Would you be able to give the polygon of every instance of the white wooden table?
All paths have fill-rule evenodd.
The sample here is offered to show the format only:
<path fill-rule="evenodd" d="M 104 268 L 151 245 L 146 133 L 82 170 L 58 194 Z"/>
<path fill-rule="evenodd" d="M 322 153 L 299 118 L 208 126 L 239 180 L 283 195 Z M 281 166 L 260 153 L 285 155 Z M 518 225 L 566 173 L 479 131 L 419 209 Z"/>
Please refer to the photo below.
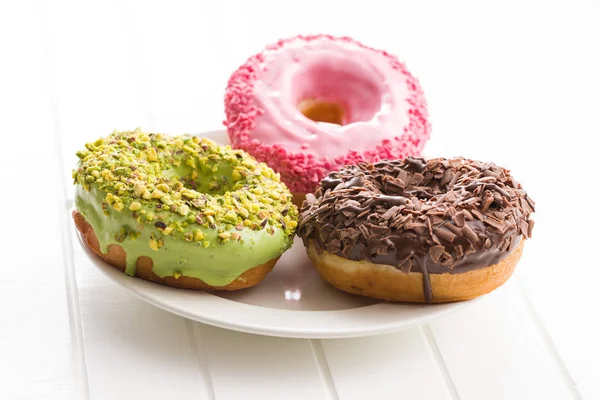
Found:
<path fill-rule="evenodd" d="M 274 2 L 219 0 L 158 2 L 106 0 L 90 2 L 10 1 L 0 3 L 0 201 L 3 220 L 0 229 L 0 399 L 464 399 L 600 399 L 600 328 L 597 297 L 600 268 L 598 253 L 597 171 L 600 98 L 600 3 L 593 0 L 572 2 L 516 0 L 492 2 L 466 1 L 331 1 Z M 292 340 L 248 335 L 202 325 L 146 305 L 101 275 L 86 258 L 75 241 L 70 213 L 72 191 L 70 172 L 75 163 L 74 152 L 86 142 L 118 129 L 141 128 L 172 133 L 199 132 L 221 128 L 223 90 L 229 74 L 250 55 L 277 38 L 308 32 L 346 34 L 399 55 L 422 82 L 429 100 L 434 135 L 426 151 L 432 155 L 462 155 L 509 166 L 537 202 L 536 227 L 515 275 L 507 285 L 473 305 L 424 327 L 377 337 L 340 340 Z"/>

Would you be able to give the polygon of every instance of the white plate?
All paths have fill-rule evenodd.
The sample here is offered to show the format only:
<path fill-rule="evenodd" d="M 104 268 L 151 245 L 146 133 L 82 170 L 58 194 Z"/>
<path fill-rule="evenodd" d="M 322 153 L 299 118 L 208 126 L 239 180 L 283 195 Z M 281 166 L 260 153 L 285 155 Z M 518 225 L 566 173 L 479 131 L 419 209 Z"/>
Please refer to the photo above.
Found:
<path fill-rule="evenodd" d="M 332 287 L 321 279 L 308 258 L 301 240 L 296 238 L 293 247 L 283 255 L 272 272 L 256 287 L 235 292 L 212 293 L 177 289 L 153 283 L 137 278 L 129 277 L 103 260 L 85 246 L 78 235 L 80 243 L 93 264 L 110 278 L 140 298 L 153 305 L 181 316 L 200 322 L 229 329 L 264 335 L 300 338 L 336 338 L 365 336 L 390 332 L 423 324 L 466 305 L 471 302 L 432 305 L 387 303 L 345 293 Z M 200 135 L 224 143 L 227 139 L 223 130 Z"/>

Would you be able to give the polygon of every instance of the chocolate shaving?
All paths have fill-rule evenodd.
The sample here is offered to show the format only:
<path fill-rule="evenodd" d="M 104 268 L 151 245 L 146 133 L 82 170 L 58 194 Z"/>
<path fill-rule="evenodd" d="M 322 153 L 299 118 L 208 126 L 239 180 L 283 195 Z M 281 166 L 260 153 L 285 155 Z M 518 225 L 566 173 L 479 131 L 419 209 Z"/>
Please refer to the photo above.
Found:
<path fill-rule="evenodd" d="M 327 252 L 332 253 L 334 254 L 338 252 L 341 246 L 341 244 L 340 240 L 337 239 L 333 239 L 325 244 L 325 249 Z"/>
<path fill-rule="evenodd" d="M 519 221 L 518 226 L 520 230 L 521 233 L 526 236 L 529 230 L 529 226 L 528 222 L 522 219 L 520 220 Z"/>
<path fill-rule="evenodd" d="M 434 234 L 440 238 L 448 242 L 452 243 L 456 237 L 456 235 L 448 230 L 443 228 L 440 228 L 435 230 Z"/>
<path fill-rule="evenodd" d="M 443 196 L 443 201 L 440 201 L 440 203 L 445 202 L 451 203 L 452 204 L 458 201 L 459 199 L 458 195 L 453 191 L 451 191 L 449 192 Z"/>
<path fill-rule="evenodd" d="M 457 245 L 455 248 L 455 256 L 457 260 L 461 260 L 464 255 L 462 246 L 461 245 Z"/>
<path fill-rule="evenodd" d="M 450 208 L 447 208 L 443 215 L 446 219 L 454 217 L 454 216 L 456 213 L 456 209 L 452 207 L 448 207 Z"/>
<path fill-rule="evenodd" d="M 358 226 L 358 227 L 361 233 L 365 239 L 370 237 L 370 233 L 366 226 L 362 224 Z"/>
<path fill-rule="evenodd" d="M 452 268 L 456 262 L 451 256 L 449 257 L 444 259 L 444 260 L 441 264 L 443 267 Z"/>
<path fill-rule="evenodd" d="M 525 192 L 524 197 L 526 201 L 527 201 L 529 205 L 533 212 L 534 210 L 535 212 L 535 203 Z"/>
<path fill-rule="evenodd" d="M 421 209 L 420 203 L 418 199 L 419 198 L 413 197 L 411 199 L 413 205 L 413 209 L 417 211 L 420 211 Z"/>
<path fill-rule="evenodd" d="M 432 237 L 434 236 L 431 221 L 430 219 L 425 220 L 427 221 L 427 231 L 428 231 L 430 236 Z"/>
<path fill-rule="evenodd" d="M 417 234 L 422 235 L 424 235 L 426 231 L 427 227 L 427 225 L 422 223 L 414 223 L 410 222 L 412 223 L 407 223 L 404 227 L 406 228 L 404 229 L 409 229 L 414 230 Z"/>
<path fill-rule="evenodd" d="M 415 186 L 419 186 L 423 181 L 425 179 L 423 175 L 419 173 L 415 173 L 410 179 L 409 184 Z"/>
<path fill-rule="evenodd" d="M 475 219 L 471 213 L 466 209 L 463 209 L 462 212 L 465 218 L 465 220 L 469 221 L 473 221 Z"/>
<path fill-rule="evenodd" d="M 461 229 L 461 231 L 472 244 L 476 244 L 478 241 L 478 237 L 477 235 L 472 229 L 469 225 L 464 225 Z"/>
<path fill-rule="evenodd" d="M 486 212 L 491 204 L 494 202 L 494 198 L 491 192 L 487 191 L 486 193 L 485 191 L 484 200 L 481 209 L 482 212 Z"/>
<path fill-rule="evenodd" d="M 429 248 L 429 254 L 434 262 L 438 262 L 442 254 L 445 250 L 445 247 L 441 245 L 436 245 Z"/>
<path fill-rule="evenodd" d="M 526 238 L 531 238 L 532 234 L 533 227 L 534 225 L 534 221 L 532 220 L 528 220 L 528 226 Z"/>
<path fill-rule="evenodd" d="M 452 169 L 446 169 L 443 174 L 441 179 L 440 184 L 443 186 L 447 184 L 452 180 L 453 174 Z"/>
<path fill-rule="evenodd" d="M 464 226 L 465 222 L 465 215 L 463 211 L 459 212 L 457 212 L 452 219 L 453 221 L 456 225 L 457 226 L 462 228 Z"/>
<path fill-rule="evenodd" d="M 389 228 L 386 226 L 380 226 L 371 224 L 368 228 L 369 228 L 371 232 L 378 236 L 379 236 L 385 233 Z"/>
<path fill-rule="evenodd" d="M 444 227 L 456 235 L 462 235 L 462 232 L 461 227 L 458 226 L 453 224 L 448 221 L 442 225 L 444 226 Z"/>
<path fill-rule="evenodd" d="M 489 215 L 483 222 L 488 225 L 489 225 L 493 227 L 500 232 L 503 232 L 506 227 L 506 224 L 502 221 L 493 216 Z"/>
<path fill-rule="evenodd" d="M 412 265 L 412 262 L 410 257 L 407 257 L 405 261 L 400 264 L 398 264 L 398 268 L 403 272 L 405 273 L 409 273 L 411 269 Z"/>
<path fill-rule="evenodd" d="M 395 215 L 399 208 L 398 206 L 393 206 L 384 213 L 381 217 L 383 219 L 388 219 Z"/>

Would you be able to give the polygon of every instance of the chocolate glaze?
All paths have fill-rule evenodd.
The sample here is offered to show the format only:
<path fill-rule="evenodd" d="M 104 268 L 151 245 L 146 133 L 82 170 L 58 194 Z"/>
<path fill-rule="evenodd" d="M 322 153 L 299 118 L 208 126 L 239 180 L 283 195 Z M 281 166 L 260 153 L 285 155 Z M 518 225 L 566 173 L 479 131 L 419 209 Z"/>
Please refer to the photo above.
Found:
<path fill-rule="evenodd" d="M 417 158 L 408 158 L 403 161 L 389 161 L 351 166 L 329 174 L 321 183 L 314 196 L 308 196 L 302 208 L 298 232 L 307 246 L 311 241 L 319 252 L 325 251 L 352 260 L 365 260 L 378 264 L 392 265 L 404 272 L 422 272 L 425 300 L 430 303 L 433 297 L 428 274 L 463 273 L 496 264 L 508 256 L 523 237 L 530 237 L 534 222 L 529 219 L 534 210 L 534 203 L 507 170 L 492 164 L 463 159 L 435 159 L 427 161 Z"/>

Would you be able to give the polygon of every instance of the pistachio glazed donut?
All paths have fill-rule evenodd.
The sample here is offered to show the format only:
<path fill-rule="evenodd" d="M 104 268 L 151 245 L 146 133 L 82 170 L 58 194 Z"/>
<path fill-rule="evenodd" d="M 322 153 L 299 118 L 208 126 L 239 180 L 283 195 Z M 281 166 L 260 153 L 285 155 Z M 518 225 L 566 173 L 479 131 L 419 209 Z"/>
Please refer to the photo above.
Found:
<path fill-rule="evenodd" d="M 86 145 L 86 149 L 78 152 L 79 164 L 73 173 L 76 189 L 74 220 L 85 244 L 102 258 L 129 275 L 180 288 L 238 290 L 258 284 L 274 266 L 280 256 L 291 246 L 297 223 L 297 209 L 292 203 L 292 195 L 272 169 L 252 158 L 243 151 L 220 146 L 209 140 L 191 136 L 169 136 L 138 131 L 117 132 Z"/>

